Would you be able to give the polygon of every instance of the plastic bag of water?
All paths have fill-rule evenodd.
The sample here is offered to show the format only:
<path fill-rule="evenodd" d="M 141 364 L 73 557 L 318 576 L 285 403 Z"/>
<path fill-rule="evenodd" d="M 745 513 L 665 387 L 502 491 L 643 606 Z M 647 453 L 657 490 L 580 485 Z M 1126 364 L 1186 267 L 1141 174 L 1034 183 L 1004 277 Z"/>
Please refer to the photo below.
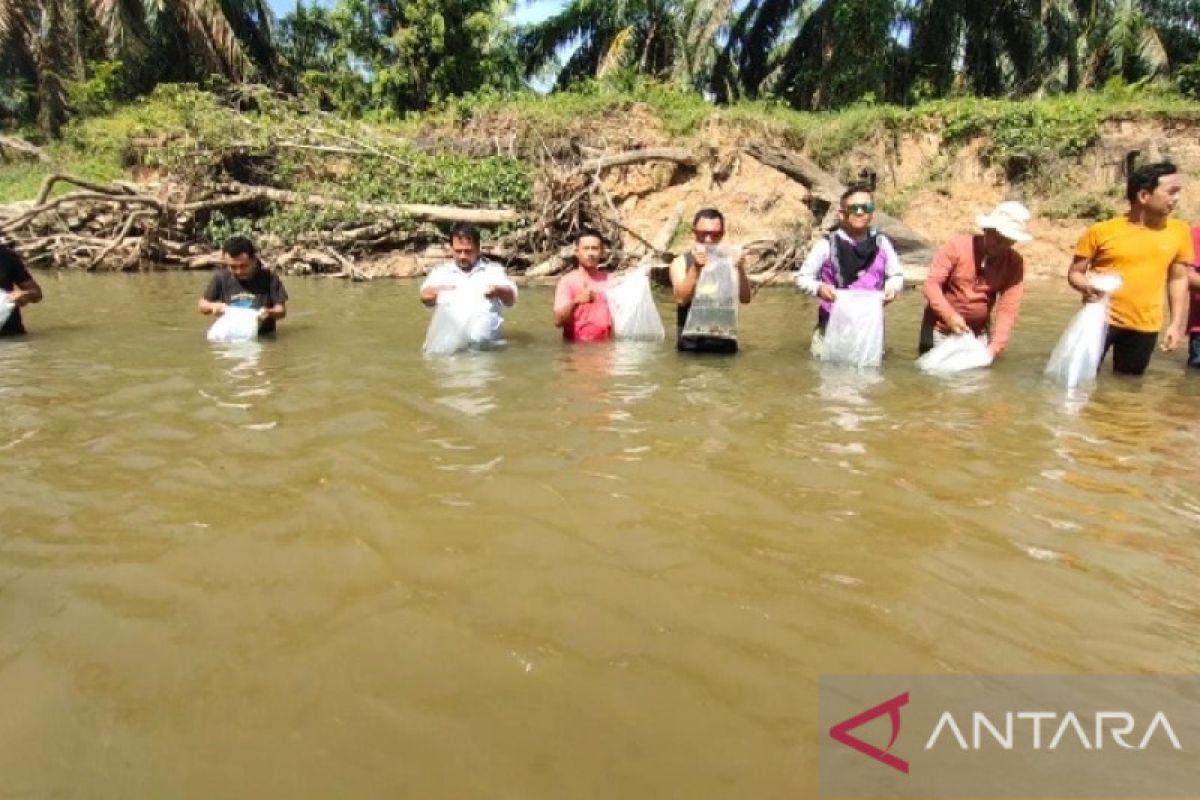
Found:
<path fill-rule="evenodd" d="M 257 338 L 259 330 L 259 324 L 258 311 L 252 308 L 228 306 L 223 314 L 208 328 L 207 337 L 209 342 L 219 343 L 249 341 Z"/>
<path fill-rule="evenodd" d="M 884 342 L 883 292 L 857 289 L 838 289 L 825 332 L 822 361 L 862 368 L 881 366 Z"/>
<path fill-rule="evenodd" d="M 0 327 L 4 326 L 15 307 L 7 292 L 0 290 Z"/>
<path fill-rule="evenodd" d="M 429 355 L 451 355 L 472 345 L 486 343 L 492 338 L 491 304 L 481 291 L 473 287 L 465 286 L 439 292 L 435 309 L 429 325 L 422 350 Z"/>
<path fill-rule="evenodd" d="M 698 278 L 690 309 L 681 334 L 684 337 L 705 337 L 737 340 L 737 298 L 735 264 L 740 255 L 740 249 L 732 246 L 708 246 L 706 257 L 706 262 Z"/>
<path fill-rule="evenodd" d="M 662 341 L 665 337 L 665 329 L 653 298 L 649 276 L 641 272 L 635 272 L 625 276 L 616 286 L 604 290 L 612 319 L 614 335 L 617 339 L 648 341 Z"/>
<path fill-rule="evenodd" d="M 1071 320 L 1052 353 L 1045 369 L 1045 375 L 1070 387 L 1095 380 L 1104 352 L 1108 325 L 1109 295 L 1121 287 L 1123 281 L 1120 275 L 1112 273 L 1089 275 L 1089 285 L 1105 294 L 1101 301 L 1087 303 Z"/>
<path fill-rule="evenodd" d="M 973 334 L 968 332 L 947 337 L 937 345 L 917 359 L 916 366 L 926 372 L 949 373 L 988 367 L 993 363 L 993 357 L 988 348 L 988 341 L 986 335 L 977 337 Z"/>

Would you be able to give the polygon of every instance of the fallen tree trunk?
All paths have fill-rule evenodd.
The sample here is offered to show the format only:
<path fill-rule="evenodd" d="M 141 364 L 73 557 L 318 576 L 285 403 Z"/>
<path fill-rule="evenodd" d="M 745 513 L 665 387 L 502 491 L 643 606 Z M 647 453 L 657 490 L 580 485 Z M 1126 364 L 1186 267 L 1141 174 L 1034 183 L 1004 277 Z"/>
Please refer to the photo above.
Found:
<path fill-rule="evenodd" d="M 180 205 L 177 210 L 183 212 L 194 212 L 265 201 L 287 204 L 297 204 L 322 208 L 358 210 L 368 214 L 383 215 L 400 215 L 444 223 L 466 223 L 482 225 L 496 225 L 520 220 L 522 216 L 518 212 L 506 209 L 476 209 L 437 205 L 417 204 L 356 203 L 326 197 L 321 195 L 305 194 L 267 187 L 235 184 L 228 187 L 238 193 L 228 196 Z"/>
<path fill-rule="evenodd" d="M 681 148 L 647 148 L 586 160 L 580 163 L 578 170 L 588 172 L 596 172 L 613 167 L 624 166 L 652 161 L 669 161 L 688 166 L 694 167 L 698 166 L 698 159 L 692 151 Z"/>
<path fill-rule="evenodd" d="M 828 227 L 832 213 L 836 212 L 842 194 L 847 187 L 840 180 L 822 169 L 814 162 L 798 153 L 755 143 L 744 148 L 749 155 L 804 185 L 814 196 L 828 206 L 813 214 L 821 221 L 820 229 Z M 932 256 L 934 245 L 919 233 L 899 220 L 881 211 L 876 211 L 874 218 L 877 226 L 893 243 L 899 254 L 914 260 Z"/>

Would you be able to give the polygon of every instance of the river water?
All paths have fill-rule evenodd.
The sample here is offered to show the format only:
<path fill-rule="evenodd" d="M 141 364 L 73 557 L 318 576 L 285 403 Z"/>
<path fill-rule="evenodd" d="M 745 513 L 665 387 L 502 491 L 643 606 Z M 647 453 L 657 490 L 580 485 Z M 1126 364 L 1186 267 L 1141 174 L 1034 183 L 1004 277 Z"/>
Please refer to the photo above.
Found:
<path fill-rule="evenodd" d="M 0 790 L 3 798 L 808 797 L 816 792 L 817 677 L 837 673 L 1200 671 L 1198 376 L 1184 375 L 1181 355 L 1159 355 L 1144 381 L 1105 378 L 1092 394 L 1069 398 L 1039 374 L 1076 301 L 1058 286 L 1033 286 L 1010 353 L 994 370 L 939 380 L 912 368 L 921 298 L 908 291 L 889 314 L 889 356 L 882 373 L 865 375 L 811 363 L 806 352 L 814 306 L 788 291 L 764 290 L 741 316 L 744 352 L 732 358 L 681 357 L 664 346 L 563 346 L 551 328 L 550 289 L 526 289 L 509 318 L 509 350 L 426 363 L 418 353 L 427 318 L 412 284 L 289 280 L 293 309 L 276 340 L 227 351 L 208 346 L 193 306 L 206 276 L 42 276 L 49 300 L 26 315 L 32 337 L 0 343 Z"/>

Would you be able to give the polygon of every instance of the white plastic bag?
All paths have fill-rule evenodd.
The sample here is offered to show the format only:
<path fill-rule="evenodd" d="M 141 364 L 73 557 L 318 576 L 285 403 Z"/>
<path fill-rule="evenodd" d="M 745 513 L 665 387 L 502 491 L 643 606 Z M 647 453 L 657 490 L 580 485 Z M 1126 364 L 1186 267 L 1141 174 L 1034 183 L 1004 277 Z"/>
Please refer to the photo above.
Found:
<path fill-rule="evenodd" d="M 5 324 L 15 308 L 15 304 L 11 300 L 7 292 L 0 290 L 0 328 Z"/>
<path fill-rule="evenodd" d="M 706 263 L 698 278 L 690 309 L 681 334 L 684 337 L 704 337 L 737 340 L 737 299 L 735 262 L 740 255 L 739 248 L 724 246 L 709 246 L 707 250 Z"/>
<path fill-rule="evenodd" d="M 1121 277 L 1112 273 L 1089 276 L 1089 283 L 1095 288 L 1105 293 L 1103 300 L 1086 304 L 1071 320 L 1052 353 L 1045 369 L 1045 375 L 1065 384 L 1069 388 L 1095 380 L 1104 352 L 1108 325 L 1109 295 L 1123 284 Z"/>
<path fill-rule="evenodd" d="M 450 355 L 474 344 L 480 344 L 490 341 L 492 337 L 491 304 L 481 291 L 469 286 L 439 292 L 435 309 L 429 325 L 423 347 L 424 352 L 429 355 Z"/>
<path fill-rule="evenodd" d="M 624 277 L 616 286 L 604 290 L 612 319 L 615 338 L 645 341 L 662 341 L 665 337 L 665 330 L 661 317 L 655 304 L 648 275 L 636 272 Z"/>
<path fill-rule="evenodd" d="M 838 289 L 825 332 L 822 359 L 827 362 L 863 368 L 880 366 L 882 361 L 884 334 L 883 292 L 857 289 Z"/>
<path fill-rule="evenodd" d="M 257 338 L 259 329 L 258 311 L 251 308 L 227 307 L 225 311 L 208 329 L 207 338 L 209 342 L 219 343 L 249 341 Z"/>
<path fill-rule="evenodd" d="M 947 337 L 917 360 L 916 364 L 918 368 L 926 372 L 949 373 L 988 367 L 993 361 L 986 336 L 976 336 L 968 332 Z"/>

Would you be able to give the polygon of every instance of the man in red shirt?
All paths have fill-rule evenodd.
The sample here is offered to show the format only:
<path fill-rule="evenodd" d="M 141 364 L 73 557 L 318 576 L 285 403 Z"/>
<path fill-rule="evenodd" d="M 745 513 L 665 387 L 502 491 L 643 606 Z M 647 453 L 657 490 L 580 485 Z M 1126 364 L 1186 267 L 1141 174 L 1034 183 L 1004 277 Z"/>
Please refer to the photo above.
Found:
<path fill-rule="evenodd" d="M 609 281 L 609 274 L 601 269 L 606 243 L 599 233 L 586 229 L 577 234 L 575 255 L 577 267 L 560 278 L 556 288 L 553 308 L 556 326 L 562 329 L 564 341 L 584 342 L 605 341 L 612 337 L 612 320 L 604 290 Z"/>
<path fill-rule="evenodd" d="M 1013 249 L 1014 243 L 1032 240 L 1026 227 L 1031 214 L 1020 202 L 1001 202 L 990 214 L 977 216 L 976 222 L 983 233 L 956 237 L 941 247 L 935 255 L 923 288 L 927 301 L 920 333 L 919 350 L 922 354 L 931 349 L 945 336 L 958 333 L 989 334 L 989 349 L 995 357 L 1004 350 L 1014 329 L 1023 295 L 1024 266 L 1022 257 Z M 996 312 L 994 325 L 990 317 L 994 307 Z"/>

